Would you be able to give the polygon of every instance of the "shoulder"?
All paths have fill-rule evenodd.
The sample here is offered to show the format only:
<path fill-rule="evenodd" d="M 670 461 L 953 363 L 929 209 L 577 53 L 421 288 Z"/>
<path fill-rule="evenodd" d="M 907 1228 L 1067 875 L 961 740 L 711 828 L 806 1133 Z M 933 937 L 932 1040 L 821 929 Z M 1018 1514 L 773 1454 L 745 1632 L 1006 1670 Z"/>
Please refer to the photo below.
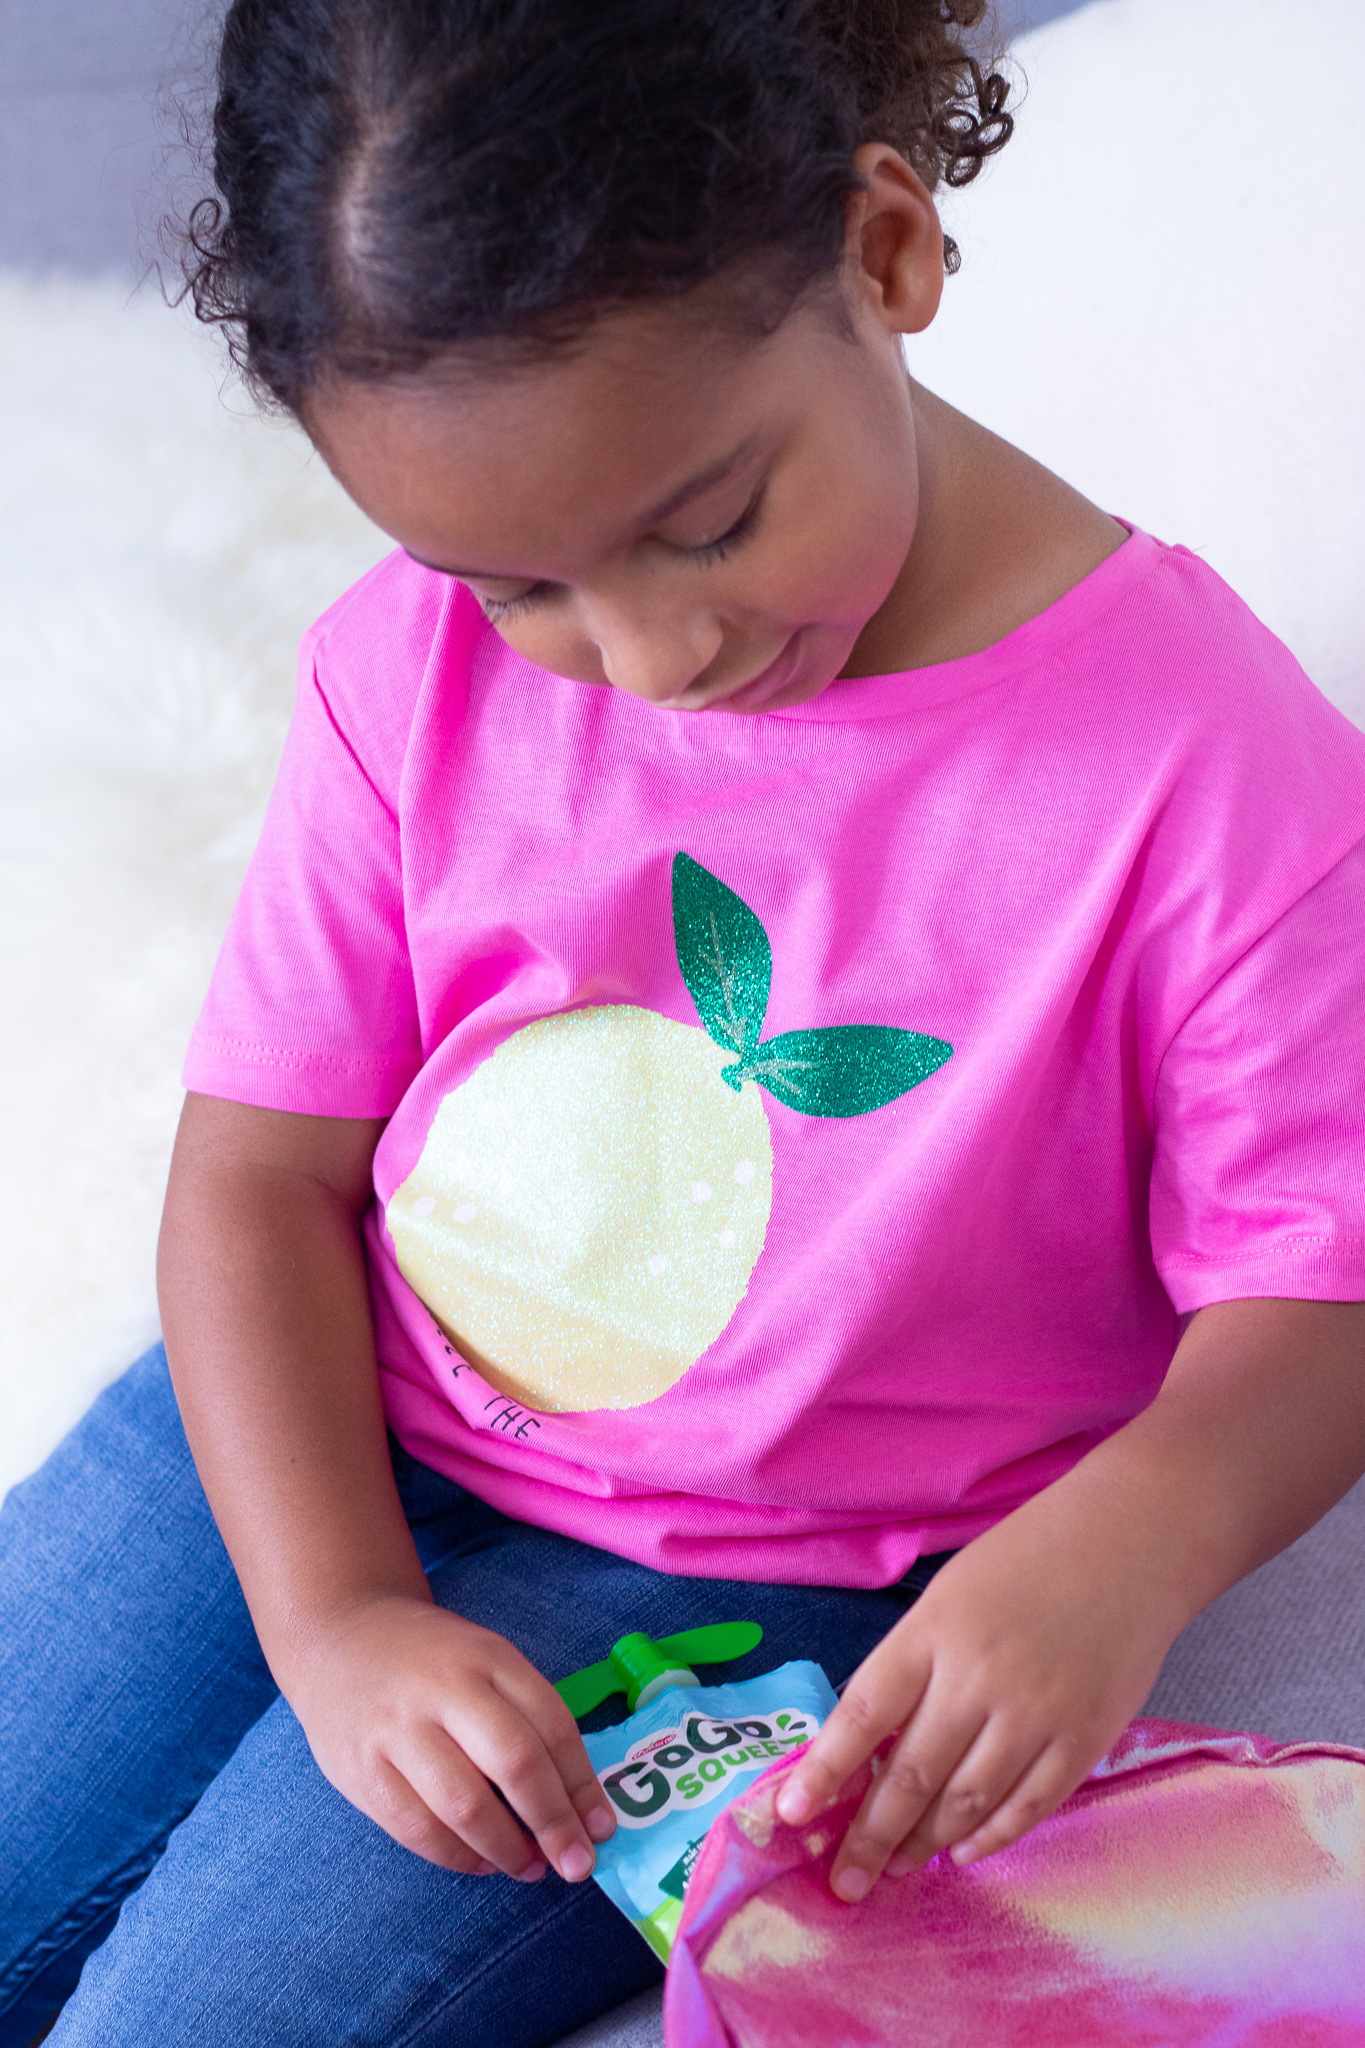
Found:
<path fill-rule="evenodd" d="M 311 691 L 322 701 L 333 723 L 378 783 L 395 789 L 424 695 L 439 683 L 447 707 L 462 694 L 449 686 L 467 681 L 477 648 L 489 632 L 476 601 L 462 583 L 419 565 L 398 548 L 353 585 L 314 623 L 300 645 L 299 692 Z"/>
<path fill-rule="evenodd" d="M 1077 587 L 1076 617 L 1048 651 L 1064 659 L 1049 664 L 1082 733 L 1107 751 L 1111 771 L 1138 784 L 1149 781 L 1208 817 L 1249 803 L 1262 805 L 1257 822 L 1263 831 L 1300 819 L 1309 835 L 1341 836 L 1337 854 L 1365 830 L 1365 736 L 1319 691 L 1290 652 L 1213 569 L 1192 552 L 1137 533 L 1089 579 L 1094 590 Z"/>
<path fill-rule="evenodd" d="M 1310 743 L 1356 752 L 1365 747 L 1365 736 L 1334 708 L 1310 680 L 1293 654 L 1209 564 L 1184 545 L 1168 545 L 1136 529 L 1127 543 L 1099 569 L 1097 582 L 1112 573 L 1112 599 L 1095 610 L 1096 633 L 1108 653 L 1152 691 L 1151 710 L 1197 724 L 1212 717 L 1258 728 L 1268 719 L 1301 723 Z"/>
<path fill-rule="evenodd" d="M 1130 878 L 1139 924 L 1168 967 L 1169 984 L 1193 1000 L 1322 880 L 1365 835 L 1365 737 L 1313 684 L 1292 654 L 1213 570 L 1191 552 L 1136 534 L 1112 562 L 1136 547 L 1124 580 L 1071 643 L 1060 688 L 1069 746 L 1089 759 L 1079 781 L 1103 815 Z"/>

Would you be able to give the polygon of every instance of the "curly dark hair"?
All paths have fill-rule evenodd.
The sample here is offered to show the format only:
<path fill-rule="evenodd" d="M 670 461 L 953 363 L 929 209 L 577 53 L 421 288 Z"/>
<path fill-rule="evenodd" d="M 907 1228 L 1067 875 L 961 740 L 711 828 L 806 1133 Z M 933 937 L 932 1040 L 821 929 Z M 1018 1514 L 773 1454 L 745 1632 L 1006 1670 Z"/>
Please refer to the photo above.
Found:
<path fill-rule="evenodd" d="M 872 139 L 897 147 L 929 188 L 966 185 L 1012 132 L 1005 79 L 984 66 L 967 34 L 987 15 L 987 0 L 234 0 L 223 29 L 213 130 L 214 193 L 194 206 L 185 234 L 187 286 L 200 319 L 226 326 L 235 358 L 261 397 L 297 412 L 320 373 L 382 379 L 464 351 L 550 351 L 574 340 L 600 311 L 730 278 L 764 292 L 760 325 L 774 326 L 811 282 L 839 265 L 855 148 Z M 945 238 L 946 267 L 957 268 L 957 247 Z"/>

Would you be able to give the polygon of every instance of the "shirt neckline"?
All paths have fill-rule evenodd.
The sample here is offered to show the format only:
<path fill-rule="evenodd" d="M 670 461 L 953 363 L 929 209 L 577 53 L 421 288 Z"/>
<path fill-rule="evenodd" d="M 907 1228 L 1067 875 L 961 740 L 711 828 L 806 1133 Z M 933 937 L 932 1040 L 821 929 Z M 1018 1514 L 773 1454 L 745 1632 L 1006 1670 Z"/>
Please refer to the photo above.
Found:
<path fill-rule="evenodd" d="M 841 723 L 906 716 L 972 695 L 1018 675 L 1059 644 L 1087 628 L 1154 569 L 1165 550 L 1160 542 L 1120 518 L 1130 537 L 1048 607 L 982 651 L 923 667 L 837 681 L 808 703 L 756 714 L 764 722 Z"/>

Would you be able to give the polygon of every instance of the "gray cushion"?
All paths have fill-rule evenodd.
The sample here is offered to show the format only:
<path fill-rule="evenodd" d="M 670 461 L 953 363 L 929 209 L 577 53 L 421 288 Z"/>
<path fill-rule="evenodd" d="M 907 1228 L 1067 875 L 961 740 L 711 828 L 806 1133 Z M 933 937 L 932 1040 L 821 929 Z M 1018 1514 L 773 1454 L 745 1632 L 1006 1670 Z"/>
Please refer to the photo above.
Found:
<path fill-rule="evenodd" d="M 1145 1709 L 1147 1714 L 1256 1732 L 1279 1740 L 1316 1739 L 1365 1746 L 1365 1481 L 1361 1482 L 1304 1537 L 1220 1598 L 1184 1631 L 1170 1651 Z"/>
<path fill-rule="evenodd" d="M 561 2048 L 659 2048 L 662 2041 L 661 1990 L 655 1989 L 642 1994 L 611 2014 L 574 2033 L 561 2044 Z"/>
<path fill-rule="evenodd" d="M 1171 1649 L 1144 1711 L 1150 1715 L 1259 1733 L 1281 1740 L 1316 1739 L 1365 1745 L 1365 1487 L 1365 1480 L 1297 1543 L 1221 1597 L 1183 1632 Z M 661 2048 L 660 1994 L 651 1991 L 571 2037 L 572 2048 Z"/>

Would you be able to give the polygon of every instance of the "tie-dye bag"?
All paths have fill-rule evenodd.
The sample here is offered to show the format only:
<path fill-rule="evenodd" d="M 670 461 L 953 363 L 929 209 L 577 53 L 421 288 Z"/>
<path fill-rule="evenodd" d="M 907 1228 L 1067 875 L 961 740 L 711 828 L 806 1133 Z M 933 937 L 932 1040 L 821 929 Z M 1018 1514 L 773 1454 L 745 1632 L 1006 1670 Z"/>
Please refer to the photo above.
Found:
<path fill-rule="evenodd" d="M 674 1947 L 665 2000 L 667 2048 L 1041 2048 L 1361 2048 L 1365 2041 L 1365 1751 L 1317 1743 L 1277 1744 L 1258 1737 L 1150 1720 L 1136 1722 L 1066 1805 L 1016 1845 L 963 1870 L 941 1856 L 916 1875 L 880 1882 L 861 1906 L 843 1906 L 827 1888 L 832 1851 L 870 1782 L 865 1768 L 840 1805 L 798 1830 L 779 1821 L 774 1798 L 796 1757 L 771 1767 L 712 1827 L 692 1877 Z"/>

